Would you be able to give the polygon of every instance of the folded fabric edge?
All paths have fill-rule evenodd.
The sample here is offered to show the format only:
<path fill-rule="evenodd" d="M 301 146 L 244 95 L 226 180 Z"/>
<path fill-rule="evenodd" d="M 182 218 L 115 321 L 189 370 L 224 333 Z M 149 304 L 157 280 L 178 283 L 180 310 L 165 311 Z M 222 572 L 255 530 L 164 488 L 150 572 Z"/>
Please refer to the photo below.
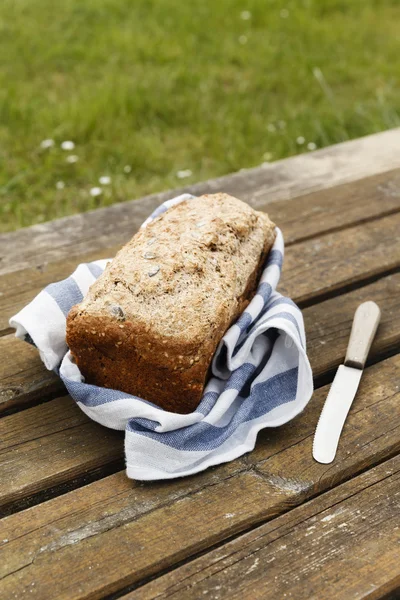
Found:
<path fill-rule="evenodd" d="M 191 451 L 181 451 L 177 449 L 168 449 L 170 461 L 177 464 L 188 463 L 184 468 L 169 471 L 159 469 L 153 461 L 149 462 L 149 457 L 158 455 L 163 457 L 162 463 L 165 468 L 166 450 L 165 446 L 161 441 L 151 440 L 154 449 L 150 452 L 148 438 L 143 444 L 143 451 L 139 451 L 142 444 L 139 435 L 132 433 L 126 432 L 125 439 L 126 473 L 128 478 L 143 481 L 163 480 L 189 476 L 205 470 L 211 467 L 231 461 L 253 450 L 255 446 L 259 431 L 263 429 L 278 427 L 292 420 L 302 412 L 312 396 L 313 390 L 310 390 L 309 395 L 304 397 L 302 402 L 292 401 L 292 410 L 268 423 L 264 416 L 242 424 L 238 427 L 237 434 L 238 436 L 241 428 L 248 428 L 245 439 L 239 444 L 235 444 L 234 435 L 212 453 Z"/>

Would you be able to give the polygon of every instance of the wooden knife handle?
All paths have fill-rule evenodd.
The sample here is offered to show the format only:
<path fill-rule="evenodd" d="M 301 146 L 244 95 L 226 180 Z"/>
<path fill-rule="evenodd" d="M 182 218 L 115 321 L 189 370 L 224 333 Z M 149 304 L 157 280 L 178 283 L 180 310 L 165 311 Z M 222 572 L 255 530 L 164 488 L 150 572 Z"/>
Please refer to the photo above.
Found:
<path fill-rule="evenodd" d="M 347 366 L 362 369 L 364 368 L 370 348 L 376 332 L 381 316 L 381 312 L 377 304 L 372 301 L 367 301 L 358 306 L 355 313 L 348 346 L 344 364 Z"/>

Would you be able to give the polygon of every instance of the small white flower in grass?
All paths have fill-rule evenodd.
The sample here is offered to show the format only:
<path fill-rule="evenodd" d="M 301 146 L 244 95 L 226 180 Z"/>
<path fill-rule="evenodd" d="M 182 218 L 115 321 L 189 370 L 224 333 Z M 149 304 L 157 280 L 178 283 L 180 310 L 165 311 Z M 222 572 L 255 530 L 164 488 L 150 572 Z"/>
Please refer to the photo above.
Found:
<path fill-rule="evenodd" d="M 99 183 L 102 185 L 109 185 L 111 182 L 111 177 L 107 176 L 101 176 L 99 179 Z"/>
<path fill-rule="evenodd" d="M 279 128 L 280 129 L 282 130 L 286 128 L 286 122 L 283 120 L 279 120 L 277 124 Z"/>
<path fill-rule="evenodd" d="M 102 193 L 102 189 L 99 187 L 94 187 L 90 189 L 90 195 L 93 197 L 97 197 L 101 195 Z"/>
<path fill-rule="evenodd" d="M 247 36 L 243 35 L 241 35 L 238 39 L 238 40 L 241 45 L 245 45 L 246 44 L 248 40 Z"/>
<path fill-rule="evenodd" d="M 53 139 L 45 139 L 40 143 L 40 147 L 43 149 L 47 149 L 53 147 L 55 143 Z"/>
<path fill-rule="evenodd" d="M 75 145 L 73 141 L 67 140 L 68 141 L 63 141 L 61 144 L 61 148 L 66 151 L 72 151 L 75 147 Z"/>
<path fill-rule="evenodd" d="M 178 179 L 182 179 L 190 177 L 192 175 L 192 171 L 189 169 L 185 169 L 187 170 L 181 170 L 177 171 L 176 176 Z"/>
<path fill-rule="evenodd" d="M 276 132 L 276 126 L 272 123 L 271 123 L 267 125 L 267 130 L 272 133 L 275 132 Z"/>
<path fill-rule="evenodd" d="M 288 18 L 289 14 L 289 11 L 286 9 L 282 9 L 280 12 L 281 19 L 282 18 Z"/>
<path fill-rule="evenodd" d="M 251 12 L 246 10 L 241 12 L 240 17 L 243 20 L 250 20 L 252 15 L 251 16 Z"/>
<path fill-rule="evenodd" d="M 307 149 L 311 151 L 316 150 L 317 146 L 314 142 L 309 142 L 307 145 Z"/>
<path fill-rule="evenodd" d="M 79 158 L 77 155 L 69 155 L 68 157 L 67 155 L 66 161 L 67 163 L 72 164 L 78 162 Z"/>
<path fill-rule="evenodd" d="M 305 141 L 305 138 L 302 136 L 298 136 L 296 140 L 296 143 L 299 145 L 303 145 Z"/>
<path fill-rule="evenodd" d="M 62 181 L 58 181 L 56 184 L 56 189 L 61 190 L 65 188 L 65 183 Z"/>
<path fill-rule="evenodd" d="M 132 169 L 133 168 L 129 165 L 125 165 L 123 169 L 124 172 L 126 173 L 130 173 Z"/>

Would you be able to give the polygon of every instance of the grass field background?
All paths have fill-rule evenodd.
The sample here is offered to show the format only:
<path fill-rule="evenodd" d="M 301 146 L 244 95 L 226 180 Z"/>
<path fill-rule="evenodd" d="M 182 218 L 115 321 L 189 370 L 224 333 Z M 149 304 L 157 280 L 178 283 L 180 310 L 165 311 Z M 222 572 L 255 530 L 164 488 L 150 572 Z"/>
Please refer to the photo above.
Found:
<path fill-rule="evenodd" d="M 0 13 L 0 228 L 4 231 L 190 183 L 400 125 L 400 1 L 377 0 L 190 0 L 62 0 L 1 0 Z M 66 140 L 74 141 L 74 150 L 63 150 L 59 145 Z M 53 147 L 41 148 L 44 139 L 54 140 Z M 110 176 L 110 183 L 99 185 L 99 177 Z M 90 195 L 93 187 L 99 187 L 97 196 Z"/>

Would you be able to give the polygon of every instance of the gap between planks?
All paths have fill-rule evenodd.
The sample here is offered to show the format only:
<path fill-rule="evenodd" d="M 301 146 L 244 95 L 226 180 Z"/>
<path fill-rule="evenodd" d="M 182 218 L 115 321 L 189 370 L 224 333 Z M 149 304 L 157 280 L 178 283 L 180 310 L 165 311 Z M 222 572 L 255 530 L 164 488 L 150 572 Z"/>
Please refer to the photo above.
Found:
<path fill-rule="evenodd" d="M 69 490 L 70 480 L 74 479 L 77 485 L 81 485 L 82 476 L 90 470 L 95 471 L 97 479 L 102 477 L 101 468 L 109 469 L 108 464 L 120 458 L 122 451 L 122 436 L 91 421 L 77 408 L 72 399 L 60 398 L 25 411 L 6 417 L 0 421 L 4 446 L 3 457 L 11 452 L 12 432 L 20 444 L 18 451 L 19 460 L 18 477 L 14 476 L 14 495 L 5 500 L 4 493 L 0 493 L 0 503 L 7 504 L 9 513 L 34 504 L 51 495 L 52 489 L 55 495 Z M 397 352 L 400 346 L 400 276 L 391 276 L 368 287 L 328 301 L 304 311 L 305 325 L 308 332 L 308 352 L 315 376 L 325 385 L 332 376 L 334 371 L 343 359 L 347 345 L 355 308 L 366 299 L 374 298 L 382 308 L 382 320 L 370 353 L 369 364 Z M 56 453 L 51 465 L 55 481 L 49 480 L 49 470 L 46 464 L 48 452 Z M 67 435 L 64 430 L 66 426 L 76 426 L 72 436 Z M 39 435 L 45 436 L 39 445 L 31 439 Z M 29 434 L 21 445 L 20 434 L 21 430 Z M 6 479 L 11 475 L 3 465 L 2 476 Z M 25 345 L 28 355 L 33 349 Z M 109 445 L 106 453 L 103 448 L 104 444 Z M 102 445 L 95 442 L 102 439 Z"/>
<path fill-rule="evenodd" d="M 327 229 L 320 233 L 313 233 L 308 235 L 300 236 L 295 240 L 291 241 L 291 240 L 285 243 L 285 248 L 287 248 L 303 242 L 307 241 L 324 236 L 329 234 L 341 232 L 351 228 L 355 225 L 361 225 L 369 223 L 378 219 L 390 216 L 395 215 L 400 212 L 400 205 L 399 208 L 391 210 L 386 211 L 382 211 L 379 215 L 376 215 L 364 218 L 360 218 L 357 222 L 348 223 Z"/>
<path fill-rule="evenodd" d="M 400 185 L 400 168 L 396 170 L 326 190 L 302 195 L 291 199 L 270 204 L 266 198 L 264 205 L 256 206 L 260 210 L 267 210 L 278 225 L 283 229 L 287 246 L 328 233 L 337 232 L 355 225 L 364 223 L 399 211 Z M 67 231 L 63 230 L 61 238 L 62 243 L 67 246 L 65 255 L 54 253 L 55 239 L 50 248 L 54 251 L 50 256 L 38 254 L 35 246 L 29 249 L 29 259 L 20 264 L 16 255 L 17 251 L 13 247 L 13 255 L 7 268 L 4 257 L 0 275 L 32 268 L 43 269 L 43 265 L 61 261 L 75 255 L 77 261 L 80 256 L 110 249 L 109 239 L 113 239 L 114 243 L 109 253 L 110 257 L 114 250 L 128 241 L 139 227 L 147 214 L 140 210 L 138 216 L 132 220 L 127 214 L 123 219 L 120 214 L 114 221 L 109 218 L 104 223 L 101 219 L 95 226 L 96 235 L 88 236 L 89 227 L 85 227 L 78 238 L 75 230 Z M 17 235 L 25 253 L 29 244 L 29 233 L 39 225 L 32 228 L 19 230 L 13 234 L 5 234 L 5 239 L 9 236 L 8 246 L 12 245 L 12 237 Z M 103 214 L 101 209 L 90 215 Z M 45 224 L 49 228 L 58 221 Z M 84 220 L 88 215 L 78 215 Z M 139 207 L 139 200 L 132 207 Z M 109 207 L 106 211 L 116 207 Z M 116 205 L 122 207 L 127 205 Z"/>
<path fill-rule="evenodd" d="M 87 465 L 83 474 L 53 486 L 45 488 L 36 493 L 11 502 L 2 506 L 0 497 L 0 519 L 4 517 L 27 509 L 62 495 L 119 472 L 125 473 L 124 457 L 121 454 L 121 457 L 96 467 L 91 468 Z M 324 388 L 328 392 L 328 387 L 333 379 L 336 369 L 336 368 L 314 379 L 314 391 Z M 375 355 L 372 360 L 367 361 L 366 367 L 369 367 L 394 356 L 398 353 L 397 349 L 393 349 L 380 355 Z M 246 454 L 241 458 L 247 465 Z M 258 474 L 257 467 L 253 466 L 251 468 Z M 8 413 L 4 413 L 1 417 L 9 416 Z M 36 404 L 33 406 L 38 406 L 41 404 Z M 25 409 L 30 408 L 27 405 Z M 12 411 L 10 414 L 16 414 Z"/>
<path fill-rule="evenodd" d="M 346 347 L 346 335 L 338 345 L 338 340 L 324 339 L 321 333 L 329 324 L 323 314 L 329 314 L 332 321 L 350 331 L 353 305 L 355 310 L 358 304 L 372 298 L 380 305 L 383 314 L 380 324 L 379 335 L 368 358 L 367 364 L 371 365 L 396 353 L 400 348 L 400 330 L 397 336 L 397 322 L 392 319 L 393 314 L 400 313 L 400 303 L 395 303 L 396 295 L 400 298 L 400 275 L 396 273 L 392 276 L 381 278 L 372 284 L 358 287 L 351 291 L 318 304 L 307 307 L 303 310 L 307 335 L 307 347 L 313 369 L 315 389 L 331 382 L 336 368 Z M 0 351 L 6 359 L 0 364 L 0 418 L 4 417 L 55 399 L 68 393 L 58 375 L 45 368 L 35 348 L 10 335 L 0 338 Z M 335 345 L 334 357 L 320 365 L 316 357 L 321 348 L 318 344 L 323 345 L 325 353 L 331 354 L 332 343 Z M 11 368 L 15 369 L 14 373 L 9 373 Z M 348 314 L 342 322 L 343 314 Z M 314 332 L 318 332 L 319 340 Z"/>
<path fill-rule="evenodd" d="M 282 293 L 290 296 L 303 307 L 341 293 L 343 290 L 352 289 L 390 273 L 397 272 L 400 266 L 400 212 L 336 233 L 323 235 L 287 248 L 282 277 L 278 290 Z M 43 272 L 36 269 L 5 275 L 0 278 L 4 291 L 0 297 L 0 330 L 9 330 L 8 319 L 26 304 L 50 282 L 70 275 L 76 265 L 76 258 L 71 258 L 68 262 L 49 264 Z M 94 260 L 94 256 L 80 257 L 80 261 Z M 107 249 L 105 255 L 110 255 Z"/>
<path fill-rule="evenodd" d="M 358 181 L 319 192 L 309 193 L 291 200 L 269 204 L 270 199 L 266 198 L 264 204 L 256 207 L 272 209 L 271 215 L 284 231 L 288 248 L 296 244 L 334 233 L 338 233 L 357 224 L 367 224 L 377 219 L 394 215 L 399 211 L 400 185 L 400 168 Z M 122 224 L 128 222 L 130 234 L 122 227 L 122 237 L 118 223 L 113 226 L 116 230 L 108 231 L 110 224 L 108 218 L 105 223 L 101 221 L 96 225 L 106 227 L 105 232 L 97 231 L 92 245 L 85 246 L 84 255 L 77 253 L 75 259 L 71 260 L 71 248 L 68 248 L 68 268 L 61 264 L 55 270 L 50 268 L 51 275 L 39 277 L 38 281 L 32 292 L 26 287 L 32 276 L 25 272 L 20 273 L 21 283 L 23 290 L 21 301 L 11 306 L 0 301 L 0 309 L 7 317 L 0 320 L 0 336 L 9 335 L 13 330 L 8 325 L 8 318 L 28 302 L 48 283 L 69 275 L 76 265 L 81 262 L 114 255 L 118 248 L 132 236 L 132 229 L 138 228 L 145 215 L 142 208 L 137 213 L 141 216 L 132 224 L 125 214 Z M 371 282 L 382 275 L 397 271 L 397 267 L 392 267 L 379 273 L 328 292 L 313 299 L 300 301 L 301 306 L 309 306 L 313 303 Z M 0 237 L 3 241 L 3 254 L 16 235 L 25 249 L 28 244 L 22 240 L 36 229 L 40 232 L 43 227 L 50 227 L 51 223 L 19 231 L 14 234 L 6 234 Z M 0 276 L 0 287 L 6 289 L 18 287 L 18 270 L 13 277 L 4 279 Z M 44 265 L 36 264 L 37 258 L 32 247 L 29 256 L 30 263 L 24 263 L 26 268 L 30 264 L 41 272 Z M 112 248 L 107 248 L 110 236 L 121 242 Z M 17 263 L 13 252 L 12 270 L 16 269 Z M 296 201 L 296 215 L 293 219 L 293 201 Z M 86 239 L 88 228 L 84 227 L 82 235 Z M 80 249 L 79 245 L 74 247 L 75 254 Z M 6 291 L 0 293 L 0 297 L 6 295 Z M 68 239 L 64 232 L 62 239 Z"/>
<path fill-rule="evenodd" d="M 262 432 L 255 450 L 242 461 L 236 461 L 183 480 L 145 485 L 128 481 L 118 474 L 4 519 L 2 537 L 9 539 L 4 548 L 3 566 L 9 574 L 3 581 L 4 589 L 23 594 L 34 580 L 38 597 L 45 597 L 56 576 L 58 582 L 57 597 L 71 600 L 104 596 L 138 583 L 220 542 L 265 522 L 396 454 L 400 450 L 398 413 L 400 360 L 399 355 L 366 369 L 355 404 L 345 425 L 335 463 L 322 466 L 311 459 L 311 442 L 316 420 L 326 395 L 326 389 L 318 390 L 313 402 L 296 421 L 278 429 Z M 62 572 L 56 567 L 63 564 Z"/>
<path fill-rule="evenodd" d="M 400 265 L 399 265 L 376 274 L 362 278 L 353 283 L 349 283 L 321 294 L 317 296 L 302 300 L 298 300 L 297 304 L 302 310 L 346 294 L 355 291 L 360 290 L 389 276 L 400 274 Z"/>
<path fill-rule="evenodd" d="M 377 341 L 390 340 L 389 351 L 400 341 L 395 335 L 400 329 L 396 316 L 400 314 L 400 278 L 398 273 L 387 277 L 380 278 L 375 282 L 337 296 L 304 309 L 305 324 L 309 351 L 312 359 L 315 347 L 318 353 L 323 348 L 325 354 L 335 353 L 335 359 L 329 363 L 323 362 L 324 368 L 320 368 L 321 361 L 312 361 L 314 373 L 319 376 L 336 366 L 346 348 L 347 340 L 343 335 L 338 347 L 335 335 L 331 335 L 332 327 L 342 323 L 345 330 L 344 336 L 348 334 L 354 312 L 358 304 L 366 300 L 374 299 L 380 305 L 383 313 Z M 45 369 L 35 348 L 11 336 L 6 336 L 0 339 L 0 353 L 3 357 L 0 366 L 0 412 L 24 405 L 25 402 L 40 401 L 54 394 L 59 395 L 64 389 L 58 377 L 53 373 Z M 383 357 L 388 347 L 387 342 L 381 350 Z M 379 347 L 374 343 L 373 350 Z M 295 267 L 295 260 L 291 260 Z M 325 337 L 327 331 L 329 336 Z"/>
<path fill-rule="evenodd" d="M 376 228 L 373 220 L 361 226 L 351 227 L 348 235 L 326 234 L 315 240 L 299 243 L 296 249 L 289 246 L 284 264 L 282 281 L 278 289 L 290 296 L 303 308 L 340 295 L 367 285 L 390 273 L 397 273 L 400 268 L 400 241 L 398 233 L 400 226 L 400 218 L 395 218 L 394 227 L 392 221 L 395 216 L 379 218 Z M 31 282 L 27 273 L 20 274 L 21 282 L 16 281 L 17 274 L 8 277 L 7 290 L 0 299 L 0 313 L 11 315 L 31 299 L 47 282 L 42 273 L 36 271 L 37 276 L 31 276 Z M 307 222 L 309 227 L 312 220 L 311 216 L 316 205 L 314 199 L 298 198 L 302 208 L 296 215 L 295 224 L 302 231 Z M 390 191 L 386 194 L 390 199 L 395 198 L 397 205 L 400 194 L 400 169 L 390 184 L 381 182 L 379 186 Z M 4 406 L 13 405 L 13 397 L 18 404 L 18 386 L 10 384 L 7 389 L 0 391 L 0 403 Z M 343 196 L 348 204 L 353 197 L 360 201 L 359 188 L 349 190 L 346 186 L 347 192 Z M 48 280 L 55 280 L 58 267 L 53 266 L 49 275 Z M 64 275 L 68 275 L 75 265 L 75 259 L 71 259 Z M 48 375 L 47 386 L 55 385 L 55 378 Z M 374 192 L 367 186 L 364 193 L 369 192 L 369 199 L 374 199 Z M 19 352 L 16 347 L 13 354 L 17 364 L 19 360 Z M 40 371 L 32 374 L 38 377 L 38 393 L 40 390 Z M 6 326 L 7 319 L 0 318 L 0 328 Z M 381 243 L 382 231 L 386 231 L 386 241 Z M 374 267 L 375 272 L 371 274 L 368 269 Z M 2 346 L 7 350 L 0 339 L 0 352 Z M 5 355 L 5 363 L 11 358 Z M 329 201 L 324 210 L 333 202 Z M 11 330 L 7 327 L 3 333 Z M 32 391 L 35 386 L 33 380 Z M 376 204 L 373 200 L 372 207 Z"/>
<path fill-rule="evenodd" d="M 77 215 L 38 225 L 12 233 L 0 235 L 0 257 L 5 257 L 10 243 L 14 249 L 12 261 L 14 267 L 32 264 L 31 251 L 42 252 L 43 261 L 60 254 L 60 238 L 67 232 L 67 240 L 61 242 L 68 245 L 71 239 L 76 245 L 82 238 L 87 239 L 89 230 L 96 230 L 98 235 L 101 228 L 108 223 L 118 223 L 117 233 L 127 221 L 134 222 L 137 228 L 155 207 L 165 200 L 183 192 L 189 191 L 194 194 L 211 193 L 223 190 L 241 198 L 259 209 L 273 202 L 290 199 L 317 190 L 321 190 L 386 172 L 399 166 L 400 128 L 343 143 L 310 153 L 300 155 L 253 169 L 244 170 L 230 175 L 200 183 L 188 188 L 156 194 L 137 200 Z M 31 247 L 27 252 L 27 241 Z"/>
<path fill-rule="evenodd" d="M 122 597 L 128 600 L 147 600 L 173 598 L 202 598 L 206 593 L 208 598 L 275 598 L 292 597 L 294 584 L 297 598 L 312 599 L 346 597 L 354 597 L 354 585 L 359 586 L 369 598 L 382 598 L 388 593 L 393 593 L 400 588 L 400 570 L 396 559 L 396 539 L 400 542 L 400 522 L 399 518 L 400 498 L 400 456 L 397 456 L 318 496 L 291 511 L 236 537 L 166 573 L 158 574 L 146 583 L 137 585 L 131 594 L 128 588 L 108 596 L 106 600 L 115 600 Z M 388 566 L 382 563 L 382 556 L 378 557 L 386 577 L 373 587 L 369 583 L 377 572 L 375 564 L 372 568 L 372 557 L 360 558 L 364 549 L 355 537 L 364 535 L 371 546 L 372 538 L 381 553 L 392 549 L 392 561 Z M 355 569 L 354 580 L 343 574 L 337 579 L 338 569 L 347 560 Z M 386 524 L 390 517 L 397 520 L 397 526 L 394 531 Z M 381 514 L 385 514 L 386 529 L 384 537 L 382 533 Z M 368 533 L 372 523 L 378 527 L 375 536 Z M 320 568 L 324 568 L 324 578 L 317 573 Z M 361 497 L 368 498 L 367 505 L 362 504 Z M 356 566 L 365 571 L 362 578 Z M 278 571 L 272 563 L 276 560 L 279 565 Z M 347 587 L 343 590 L 343 582 L 346 578 Z M 396 513 L 396 503 L 394 495 L 398 496 Z M 370 568 L 365 568 L 365 563 L 370 563 Z M 382 544 L 382 536 L 388 541 Z"/>
<path fill-rule="evenodd" d="M 115 460 L 96 468 L 87 470 L 84 474 L 54 486 L 45 489 L 35 495 L 25 497 L 11 504 L 1 507 L 0 512 L 0 524 L 1 519 L 11 515 L 28 509 L 81 488 L 100 480 L 107 478 L 120 472 L 125 474 L 125 462 L 123 456 Z"/>

